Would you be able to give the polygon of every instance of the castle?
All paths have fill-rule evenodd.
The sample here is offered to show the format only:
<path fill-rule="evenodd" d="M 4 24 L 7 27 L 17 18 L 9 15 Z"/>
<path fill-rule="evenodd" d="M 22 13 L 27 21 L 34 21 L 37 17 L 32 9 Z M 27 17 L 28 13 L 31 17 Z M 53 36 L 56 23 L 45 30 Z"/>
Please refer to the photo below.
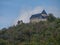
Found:
<path fill-rule="evenodd" d="M 37 23 L 41 21 L 47 21 L 47 18 L 48 16 L 45 10 L 44 9 L 41 13 L 35 14 L 30 17 L 30 23 Z M 23 23 L 22 19 L 21 21 L 16 22 L 18 23 L 18 25 Z"/>
<path fill-rule="evenodd" d="M 45 10 L 44 9 L 41 13 L 32 15 L 30 18 L 30 22 L 33 23 L 37 23 L 41 21 L 47 21 L 47 18 L 48 16 Z"/>

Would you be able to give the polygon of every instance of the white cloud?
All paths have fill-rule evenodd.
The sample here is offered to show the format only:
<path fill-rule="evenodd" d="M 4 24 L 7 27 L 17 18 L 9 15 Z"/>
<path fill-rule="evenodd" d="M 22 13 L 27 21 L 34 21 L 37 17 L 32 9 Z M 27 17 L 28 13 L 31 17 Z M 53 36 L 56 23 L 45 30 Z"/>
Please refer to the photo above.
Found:
<path fill-rule="evenodd" d="M 59 8 L 55 7 L 50 7 L 48 8 L 47 9 L 48 13 L 53 13 L 55 15 L 53 16 L 60 17 L 60 12 Z"/>
<path fill-rule="evenodd" d="M 44 7 L 46 8 L 39 6 L 35 7 L 34 9 L 28 8 L 30 9 L 22 9 L 19 15 L 15 21 L 14 23 L 16 24 L 18 20 L 23 20 L 24 24 L 25 23 L 29 22 L 29 20 L 32 14 L 41 13 L 43 9 L 45 9 L 47 13 L 53 13 L 56 17 L 57 15 L 60 16 L 57 14 L 60 14 L 58 10 L 58 8 L 52 7 L 46 7 L 48 8 Z"/>
<path fill-rule="evenodd" d="M 18 20 L 23 20 L 24 23 L 28 23 L 29 21 L 29 17 L 30 19 L 31 15 L 38 13 L 42 13 L 41 12 L 43 9 L 43 7 L 38 7 L 40 6 L 33 8 L 35 9 L 31 9 L 29 8 L 30 9 L 25 9 L 21 11 L 19 15 L 15 21 L 15 25 L 16 24 Z"/>

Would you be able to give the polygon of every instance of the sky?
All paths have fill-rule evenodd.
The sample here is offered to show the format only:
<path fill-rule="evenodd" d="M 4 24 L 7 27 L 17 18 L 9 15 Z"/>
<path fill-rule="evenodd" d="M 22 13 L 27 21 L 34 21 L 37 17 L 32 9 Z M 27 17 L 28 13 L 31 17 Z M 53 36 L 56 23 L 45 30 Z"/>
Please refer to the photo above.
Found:
<path fill-rule="evenodd" d="M 24 20 L 22 21 L 26 23 L 29 22 L 29 18 L 30 18 L 32 14 L 41 13 L 43 9 L 44 10 L 45 9 L 48 14 L 51 13 L 53 13 L 56 17 L 60 17 L 60 0 L 0 0 L 0 29 L 7 27 L 6 28 L 8 27 L 16 24 L 18 20 Z"/>

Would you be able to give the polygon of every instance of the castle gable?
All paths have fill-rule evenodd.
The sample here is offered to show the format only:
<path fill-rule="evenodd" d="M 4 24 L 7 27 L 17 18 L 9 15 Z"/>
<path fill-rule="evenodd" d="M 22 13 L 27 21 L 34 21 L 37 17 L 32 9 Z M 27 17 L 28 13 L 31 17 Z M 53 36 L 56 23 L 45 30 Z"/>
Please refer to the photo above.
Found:
<path fill-rule="evenodd" d="M 46 11 L 44 9 L 41 14 L 46 14 L 47 15 Z"/>

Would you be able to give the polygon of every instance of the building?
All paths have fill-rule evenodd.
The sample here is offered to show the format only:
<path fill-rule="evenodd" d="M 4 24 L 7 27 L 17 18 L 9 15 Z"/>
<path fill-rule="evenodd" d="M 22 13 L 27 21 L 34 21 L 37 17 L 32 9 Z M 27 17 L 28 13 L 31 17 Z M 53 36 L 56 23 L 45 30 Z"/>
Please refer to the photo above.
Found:
<path fill-rule="evenodd" d="M 42 21 L 47 21 L 47 16 L 48 16 L 45 10 L 44 9 L 41 13 L 32 15 L 30 18 L 30 22 L 33 23 L 34 23 L 37 22 L 35 23 Z"/>

